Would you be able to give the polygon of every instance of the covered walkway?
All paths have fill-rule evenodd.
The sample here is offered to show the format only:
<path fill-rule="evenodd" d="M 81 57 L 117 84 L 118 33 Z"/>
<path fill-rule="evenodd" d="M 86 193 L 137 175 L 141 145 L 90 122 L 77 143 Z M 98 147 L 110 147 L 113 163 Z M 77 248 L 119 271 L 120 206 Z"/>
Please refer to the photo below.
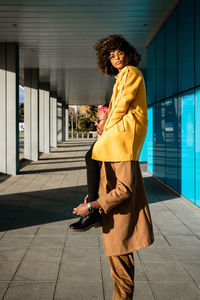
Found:
<path fill-rule="evenodd" d="M 86 184 L 86 173 L 84 155 L 92 140 L 71 140 L 60 144 L 49 153 L 42 154 L 39 161 L 21 166 L 20 174 L 16 176 L 0 175 L 0 299 L 10 300 L 14 299 L 43 300 L 59 299 L 112 300 L 112 282 L 110 278 L 108 262 L 105 256 L 101 234 L 101 229 L 92 229 L 84 233 L 73 233 L 68 230 L 69 223 L 74 221 L 72 214 L 72 208 L 82 200 L 87 191 Z M 173 194 L 158 183 L 149 173 L 143 172 L 144 180 L 146 187 L 154 226 L 155 242 L 151 247 L 141 250 L 135 254 L 135 284 L 136 288 L 134 300 L 200 300 L 200 209 Z"/>

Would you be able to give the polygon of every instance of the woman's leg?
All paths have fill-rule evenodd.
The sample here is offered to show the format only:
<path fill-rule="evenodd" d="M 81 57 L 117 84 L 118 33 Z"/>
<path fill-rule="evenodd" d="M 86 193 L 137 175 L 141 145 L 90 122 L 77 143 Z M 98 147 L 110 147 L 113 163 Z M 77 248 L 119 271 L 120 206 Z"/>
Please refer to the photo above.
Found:
<path fill-rule="evenodd" d="M 132 300 L 133 295 L 134 291 L 134 260 L 133 253 L 129 253 L 129 254 L 118 256 L 110 256 L 108 257 L 110 265 L 111 273 L 111 277 L 112 277 L 114 281 L 113 300 Z"/>
<path fill-rule="evenodd" d="M 86 153 L 85 158 L 87 170 L 87 177 L 88 195 L 88 202 L 96 201 L 98 198 L 98 191 L 99 187 L 100 173 L 99 162 L 92 159 L 92 151 L 94 144 L 93 144 L 88 152 Z"/>
<path fill-rule="evenodd" d="M 87 175 L 88 195 L 88 202 L 91 202 L 97 200 L 98 196 L 99 183 L 100 177 L 100 171 L 99 162 L 91 159 L 92 155 L 93 144 L 88 152 L 86 153 L 85 158 L 87 170 Z M 95 209 L 93 213 L 85 217 L 81 217 L 78 222 L 73 223 L 70 225 L 70 229 L 74 231 L 83 231 L 87 230 L 92 227 L 97 227 L 101 226 L 101 217 L 99 211 L 99 209 Z"/>

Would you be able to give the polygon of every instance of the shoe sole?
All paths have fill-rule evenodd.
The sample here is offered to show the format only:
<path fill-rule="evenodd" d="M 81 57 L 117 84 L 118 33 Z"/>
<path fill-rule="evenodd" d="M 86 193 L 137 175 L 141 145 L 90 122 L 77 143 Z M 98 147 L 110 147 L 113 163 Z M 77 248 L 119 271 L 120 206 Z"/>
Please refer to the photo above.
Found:
<path fill-rule="evenodd" d="M 68 228 L 72 231 L 79 232 L 83 232 L 88 230 L 93 227 L 96 228 L 101 227 L 102 226 L 100 222 L 92 224 L 91 225 L 83 229 L 78 229 Z"/>

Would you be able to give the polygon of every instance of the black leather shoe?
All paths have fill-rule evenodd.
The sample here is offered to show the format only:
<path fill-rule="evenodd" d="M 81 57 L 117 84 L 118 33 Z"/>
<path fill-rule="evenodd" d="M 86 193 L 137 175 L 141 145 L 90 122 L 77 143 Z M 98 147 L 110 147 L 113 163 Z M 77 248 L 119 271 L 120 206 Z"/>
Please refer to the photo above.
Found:
<path fill-rule="evenodd" d="M 101 215 L 100 217 L 99 211 L 95 210 L 94 212 L 85 217 L 81 217 L 79 221 L 70 225 L 70 230 L 79 232 L 86 231 L 91 228 L 94 227 L 96 228 L 101 226 Z"/>

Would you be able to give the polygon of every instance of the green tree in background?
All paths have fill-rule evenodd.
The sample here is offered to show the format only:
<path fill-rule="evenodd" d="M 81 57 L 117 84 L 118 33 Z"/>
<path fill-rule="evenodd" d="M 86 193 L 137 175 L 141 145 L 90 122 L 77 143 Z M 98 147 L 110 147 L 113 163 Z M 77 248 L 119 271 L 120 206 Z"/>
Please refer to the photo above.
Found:
<path fill-rule="evenodd" d="M 98 110 L 98 107 L 94 105 L 90 106 L 86 105 L 84 106 L 80 106 L 79 109 L 79 115 L 77 124 L 78 126 L 78 130 L 83 131 L 95 131 L 96 129 L 94 125 L 95 124 L 95 120 L 96 114 Z"/>
<path fill-rule="evenodd" d="M 24 105 L 22 102 L 19 107 L 19 120 L 20 122 L 24 122 Z"/>

